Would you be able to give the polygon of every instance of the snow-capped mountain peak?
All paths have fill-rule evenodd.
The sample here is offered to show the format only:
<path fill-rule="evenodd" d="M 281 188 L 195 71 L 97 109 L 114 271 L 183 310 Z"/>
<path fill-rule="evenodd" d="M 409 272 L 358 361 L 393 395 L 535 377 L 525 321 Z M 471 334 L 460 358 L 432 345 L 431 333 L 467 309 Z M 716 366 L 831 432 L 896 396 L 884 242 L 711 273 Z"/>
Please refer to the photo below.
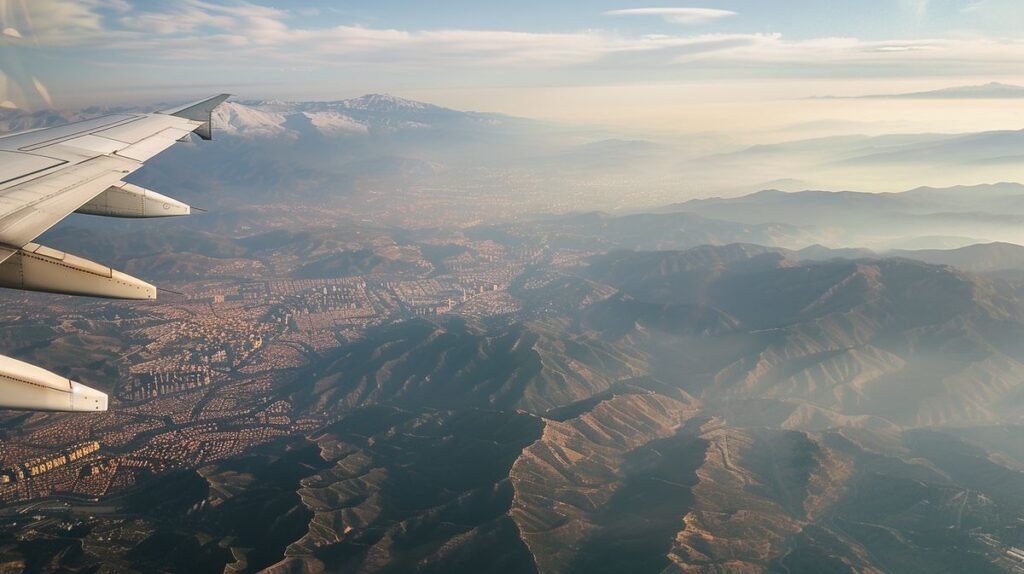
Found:
<path fill-rule="evenodd" d="M 415 111 L 419 111 L 438 108 L 435 106 L 386 94 L 368 94 L 360 97 L 344 100 L 340 103 L 347 109 L 368 111 L 385 112 L 390 112 L 400 110 Z"/>
<path fill-rule="evenodd" d="M 344 114 L 328 111 L 330 112 L 302 112 L 303 114 L 318 131 L 326 135 L 336 135 L 356 133 L 357 134 L 365 134 L 369 133 L 369 127 L 365 124 L 358 121 Z"/>
<path fill-rule="evenodd" d="M 214 111 L 213 121 L 215 129 L 222 130 L 228 134 L 240 136 L 250 136 L 257 137 L 279 135 L 286 131 L 285 124 L 286 118 L 284 114 L 236 102 L 225 102 Z"/>
<path fill-rule="evenodd" d="M 412 130 L 420 131 L 433 128 L 440 123 L 465 120 L 473 115 L 386 94 L 368 94 L 360 97 L 336 101 L 320 102 L 291 102 L 275 100 L 229 102 L 217 110 L 216 125 L 223 126 L 224 133 L 245 137 L 278 136 L 282 134 L 293 134 L 305 125 L 325 136 L 345 136 L 393 133 Z"/>

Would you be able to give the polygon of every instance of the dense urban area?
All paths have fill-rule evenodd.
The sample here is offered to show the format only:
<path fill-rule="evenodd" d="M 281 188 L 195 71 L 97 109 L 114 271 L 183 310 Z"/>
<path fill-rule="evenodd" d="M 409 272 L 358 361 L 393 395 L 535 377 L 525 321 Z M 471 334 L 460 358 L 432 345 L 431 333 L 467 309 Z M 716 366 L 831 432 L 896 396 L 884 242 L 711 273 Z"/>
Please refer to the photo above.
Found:
<path fill-rule="evenodd" d="M 449 272 L 437 275 L 425 262 L 400 275 L 373 274 L 366 276 L 310 279 L 267 279 L 257 275 L 232 280 L 173 283 L 175 290 L 154 303 L 129 303 L 74 299 L 5 292 L 0 321 L 15 332 L 54 325 L 52 337 L 89 344 L 98 331 L 120 335 L 103 338 L 103 350 L 117 357 L 108 373 L 112 400 L 109 412 L 95 415 L 49 415 L 23 429 L 9 426 L 0 464 L 9 470 L 0 475 L 0 498 L 7 502 L 30 501 L 57 494 L 94 499 L 134 486 L 140 478 L 179 468 L 192 468 L 240 454 L 252 447 L 286 435 L 310 431 L 326 421 L 296 416 L 287 399 L 288 389 L 317 356 L 363 336 L 368 328 L 413 318 L 451 314 L 475 320 L 515 320 L 520 304 L 507 290 L 525 268 L 549 255 L 543 249 L 509 250 L 489 241 L 462 245 L 465 251 L 444 261 Z M 66 444 L 79 442 L 89 445 L 65 457 Z M 68 349 L 72 352 L 96 353 L 97 349 Z"/>

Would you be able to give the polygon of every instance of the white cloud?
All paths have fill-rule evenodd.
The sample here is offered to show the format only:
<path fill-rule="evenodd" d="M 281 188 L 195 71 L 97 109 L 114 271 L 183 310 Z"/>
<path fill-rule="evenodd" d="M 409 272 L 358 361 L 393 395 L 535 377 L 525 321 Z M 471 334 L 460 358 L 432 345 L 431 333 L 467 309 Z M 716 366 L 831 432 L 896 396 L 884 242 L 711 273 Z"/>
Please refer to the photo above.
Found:
<path fill-rule="evenodd" d="M 705 8 L 645 8 L 623 9 L 606 11 L 603 15 L 614 16 L 658 16 L 671 23 L 691 25 L 708 23 L 723 18 L 736 15 L 736 12 L 728 10 Z"/>
<path fill-rule="evenodd" d="M 253 35 L 267 36 L 281 33 L 288 28 L 283 22 L 290 14 L 283 10 L 241 2 L 227 5 L 211 3 L 203 0 L 186 0 L 168 6 L 165 11 L 146 11 L 127 14 L 121 18 L 121 23 L 128 28 L 141 32 L 156 32 L 160 34 L 177 34 L 208 30 L 226 30 L 245 31 Z"/>
<path fill-rule="evenodd" d="M 898 70 L 908 76 L 925 76 L 956 69 L 968 75 L 1016 75 L 1018 63 L 1024 59 L 1024 41 L 964 37 L 955 39 L 868 41 L 852 38 L 823 38 L 791 40 L 777 34 L 669 34 L 628 36 L 601 29 L 560 33 L 454 29 L 408 30 L 350 25 L 324 27 L 298 26 L 290 11 L 238 1 L 220 5 L 204 0 L 183 0 L 142 9 L 124 4 L 123 0 L 38 0 L 31 4 L 37 40 L 42 44 L 69 45 L 174 65 L 181 60 L 228 62 L 237 69 L 293 69 L 298 66 L 320 69 L 365 65 L 446 69 L 452 67 L 586 68 L 590 71 L 621 69 L 624 65 L 671 70 L 691 65 L 715 68 L 720 75 L 834 76 L 843 74 L 882 77 Z M 609 12 L 613 15 L 650 15 L 690 22 L 733 15 L 730 11 L 692 8 L 639 8 Z M 979 4 L 1002 0 L 978 0 Z"/>

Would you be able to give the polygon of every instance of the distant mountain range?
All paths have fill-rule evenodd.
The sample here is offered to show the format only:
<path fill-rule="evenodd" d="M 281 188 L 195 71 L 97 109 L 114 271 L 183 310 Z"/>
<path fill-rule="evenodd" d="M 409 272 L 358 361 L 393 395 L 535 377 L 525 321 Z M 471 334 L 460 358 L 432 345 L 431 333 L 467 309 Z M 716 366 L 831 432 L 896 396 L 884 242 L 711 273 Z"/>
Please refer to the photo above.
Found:
<path fill-rule="evenodd" d="M 925 187 L 899 193 L 881 193 L 806 191 L 789 193 L 776 190 L 767 190 L 735 198 L 714 198 L 694 200 L 669 207 L 664 211 L 694 213 L 711 219 L 750 224 L 773 224 L 807 225 L 823 238 L 819 243 L 867 247 L 882 251 L 907 247 L 909 242 L 916 242 L 914 249 L 959 247 L 976 243 L 995 242 L 1024 243 L 1024 186 L 1012 182 L 972 186 L 959 186 L 940 189 Z"/>
<path fill-rule="evenodd" d="M 953 87 L 929 91 L 893 94 L 881 94 L 862 96 L 819 96 L 818 99 L 1009 99 L 1024 98 L 1024 87 L 996 82 L 992 82 L 983 85 L 963 86 Z"/>
<path fill-rule="evenodd" d="M 706 404 L 727 404 L 736 400 L 782 401 L 802 408 L 779 415 L 793 419 L 764 419 L 764 424 L 803 425 L 834 416 L 862 417 L 862 424 L 885 426 L 881 419 L 903 425 L 947 424 L 953 418 L 995 421 L 1017 408 L 1017 377 L 1024 372 L 1024 306 L 1013 289 L 956 270 L 898 258 L 839 260 L 807 262 L 758 246 L 701 247 L 683 252 L 613 253 L 595 259 L 588 272 L 595 281 L 617 287 L 626 297 L 613 297 L 589 307 L 577 322 L 629 346 L 640 343 L 653 362 L 652 376 L 664 381 L 680 381 L 686 391 Z M 692 318 L 658 324 L 669 308 Z M 986 391 L 977 388 L 979 370 L 988 372 Z M 974 254 L 1007 249 L 1004 245 L 973 249 Z M 816 415 L 805 420 L 797 412 L 810 406 Z M 852 419 L 834 419 L 825 425 L 852 423 Z"/>
<path fill-rule="evenodd" d="M 0 107 L 0 134 L 58 125 L 77 119 L 77 115 L 73 113 L 62 113 L 54 111 L 40 111 L 32 113 L 27 113 L 18 109 Z"/>
<path fill-rule="evenodd" d="M 982 273 L 1024 270 L 1024 231 L 1024 186 L 1017 183 L 940 189 L 920 188 L 897 194 L 810 191 L 791 193 L 769 190 L 737 198 L 712 198 L 671 205 L 658 212 L 621 215 L 592 212 L 477 225 L 461 230 L 470 239 L 491 241 L 509 248 L 593 250 L 680 250 L 706 245 L 755 244 L 795 260 L 863 259 L 896 256 Z M 276 265 L 277 274 L 311 278 L 384 273 L 427 272 L 444 264 L 429 254 L 435 249 L 385 227 L 352 219 L 335 228 L 267 232 L 235 237 L 231 231 L 241 214 L 229 212 L 214 219 L 198 219 L 158 227 L 75 217 L 47 234 L 47 244 L 155 278 L 171 279 L 201 274 L 219 274 L 228 261 L 253 259 Z M 217 228 L 219 219 L 224 217 L 226 228 Z M 840 250 L 826 246 L 851 245 Z"/>
<path fill-rule="evenodd" d="M 506 116 L 458 111 L 383 94 L 370 94 L 357 98 L 326 102 L 288 102 L 272 100 L 229 102 L 221 106 L 215 113 L 215 126 L 231 134 L 251 137 L 306 133 L 311 130 L 330 137 L 396 133 L 404 131 L 428 130 L 460 127 L 465 129 L 477 126 L 495 127 L 507 123 L 525 121 Z"/>
<path fill-rule="evenodd" d="M 891 250 L 885 255 L 903 257 L 933 264 L 947 265 L 971 272 L 1024 271 L 1024 246 L 1007 243 L 989 243 L 972 245 L 950 250 Z"/>
<path fill-rule="evenodd" d="M 217 110 L 215 121 L 222 143 L 197 150 L 178 145 L 152 162 L 135 182 L 144 185 L 166 180 L 179 189 L 201 189 L 222 185 L 214 202 L 234 193 L 245 198 L 287 195 L 319 199 L 350 195 L 362 182 L 374 181 L 387 187 L 415 183 L 453 188 L 503 181 L 502 193 L 521 199 L 523 185 L 563 191 L 545 205 L 533 206 L 532 212 L 560 204 L 567 190 L 578 196 L 572 203 L 600 208 L 619 208 L 634 201 L 621 198 L 623 187 L 660 197 L 715 193 L 733 195 L 771 186 L 792 190 L 810 187 L 886 191 L 917 185 L 941 187 L 957 183 L 1024 180 L 1024 132 L 1010 129 L 967 134 L 901 134 L 878 136 L 848 135 L 752 146 L 734 151 L 704 156 L 677 140 L 652 141 L 605 130 L 547 123 L 497 114 L 460 111 L 388 95 L 372 94 L 356 98 L 323 102 L 310 101 L 246 100 L 229 102 Z M 17 130 L 54 124 L 111 111 L 94 108 L 71 113 L 42 112 L 26 115 L 13 110 L 0 110 L 0 129 Z M 182 162 L 202 168 L 194 179 L 179 182 Z"/>
<path fill-rule="evenodd" d="M 1024 180 L 1024 130 L 1008 129 L 975 133 L 950 134 L 914 133 L 876 136 L 842 135 L 751 146 L 737 151 L 686 160 L 682 163 L 695 180 L 707 187 L 718 188 L 731 195 L 749 192 L 750 188 L 765 188 L 764 182 L 781 181 L 786 189 L 795 190 L 788 182 L 792 180 L 815 182 L 815 187 L 830 189 L 854 189 L 873 192 L 889 192 L 914 186 L 946 187 L 953 184 Z M 1020 127 L 1010 119 L 1007 126 Z"/>
<path fill-rule="evenodd" d="M 573 214 L 512 224 L 482 225 L 469 230 L 470 236 L 514 245 L 519 243 L 557 246 L 561 248 L 594 249 L 682 249 L 707 244 L 754 243 L 773 246 L 797 248 L 824 241 L 823 237 L 814 226 L 803 226 L 787 223 L 750 224 L 711 218 L 693 213 L 650 213 L 616 216 L 600 213 Z"/>

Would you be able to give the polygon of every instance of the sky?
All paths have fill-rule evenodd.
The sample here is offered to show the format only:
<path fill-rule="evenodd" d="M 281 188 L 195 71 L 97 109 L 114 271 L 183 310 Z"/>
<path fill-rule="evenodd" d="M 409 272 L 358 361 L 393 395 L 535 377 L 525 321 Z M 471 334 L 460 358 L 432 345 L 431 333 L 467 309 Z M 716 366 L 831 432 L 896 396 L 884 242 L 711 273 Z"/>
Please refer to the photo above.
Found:
<path fill-rule="evenodd" d="M 811 96 L 892 93 L 992 82 L 1024 83 L 1024 13 L 1017 0 L 583 0 L 488 2 L 461 0 L 246 1 L 184 0 L 0 0 L 0 104 L 32 109 L 174 101 L 226 90 L 245 98 L 334 99 L 383 92 L 463 109 L 500 112 L 537 118 L 654 130 L 774 132 L 839 122 L 920 130 L 951 116 L 951 103 L 934 102 L 926 106 L 846 101 L 811 101 Z M 948 130 L 995 127 L 1006 123 L 1006 115 L 979 103 L 947 125 Z"/>

